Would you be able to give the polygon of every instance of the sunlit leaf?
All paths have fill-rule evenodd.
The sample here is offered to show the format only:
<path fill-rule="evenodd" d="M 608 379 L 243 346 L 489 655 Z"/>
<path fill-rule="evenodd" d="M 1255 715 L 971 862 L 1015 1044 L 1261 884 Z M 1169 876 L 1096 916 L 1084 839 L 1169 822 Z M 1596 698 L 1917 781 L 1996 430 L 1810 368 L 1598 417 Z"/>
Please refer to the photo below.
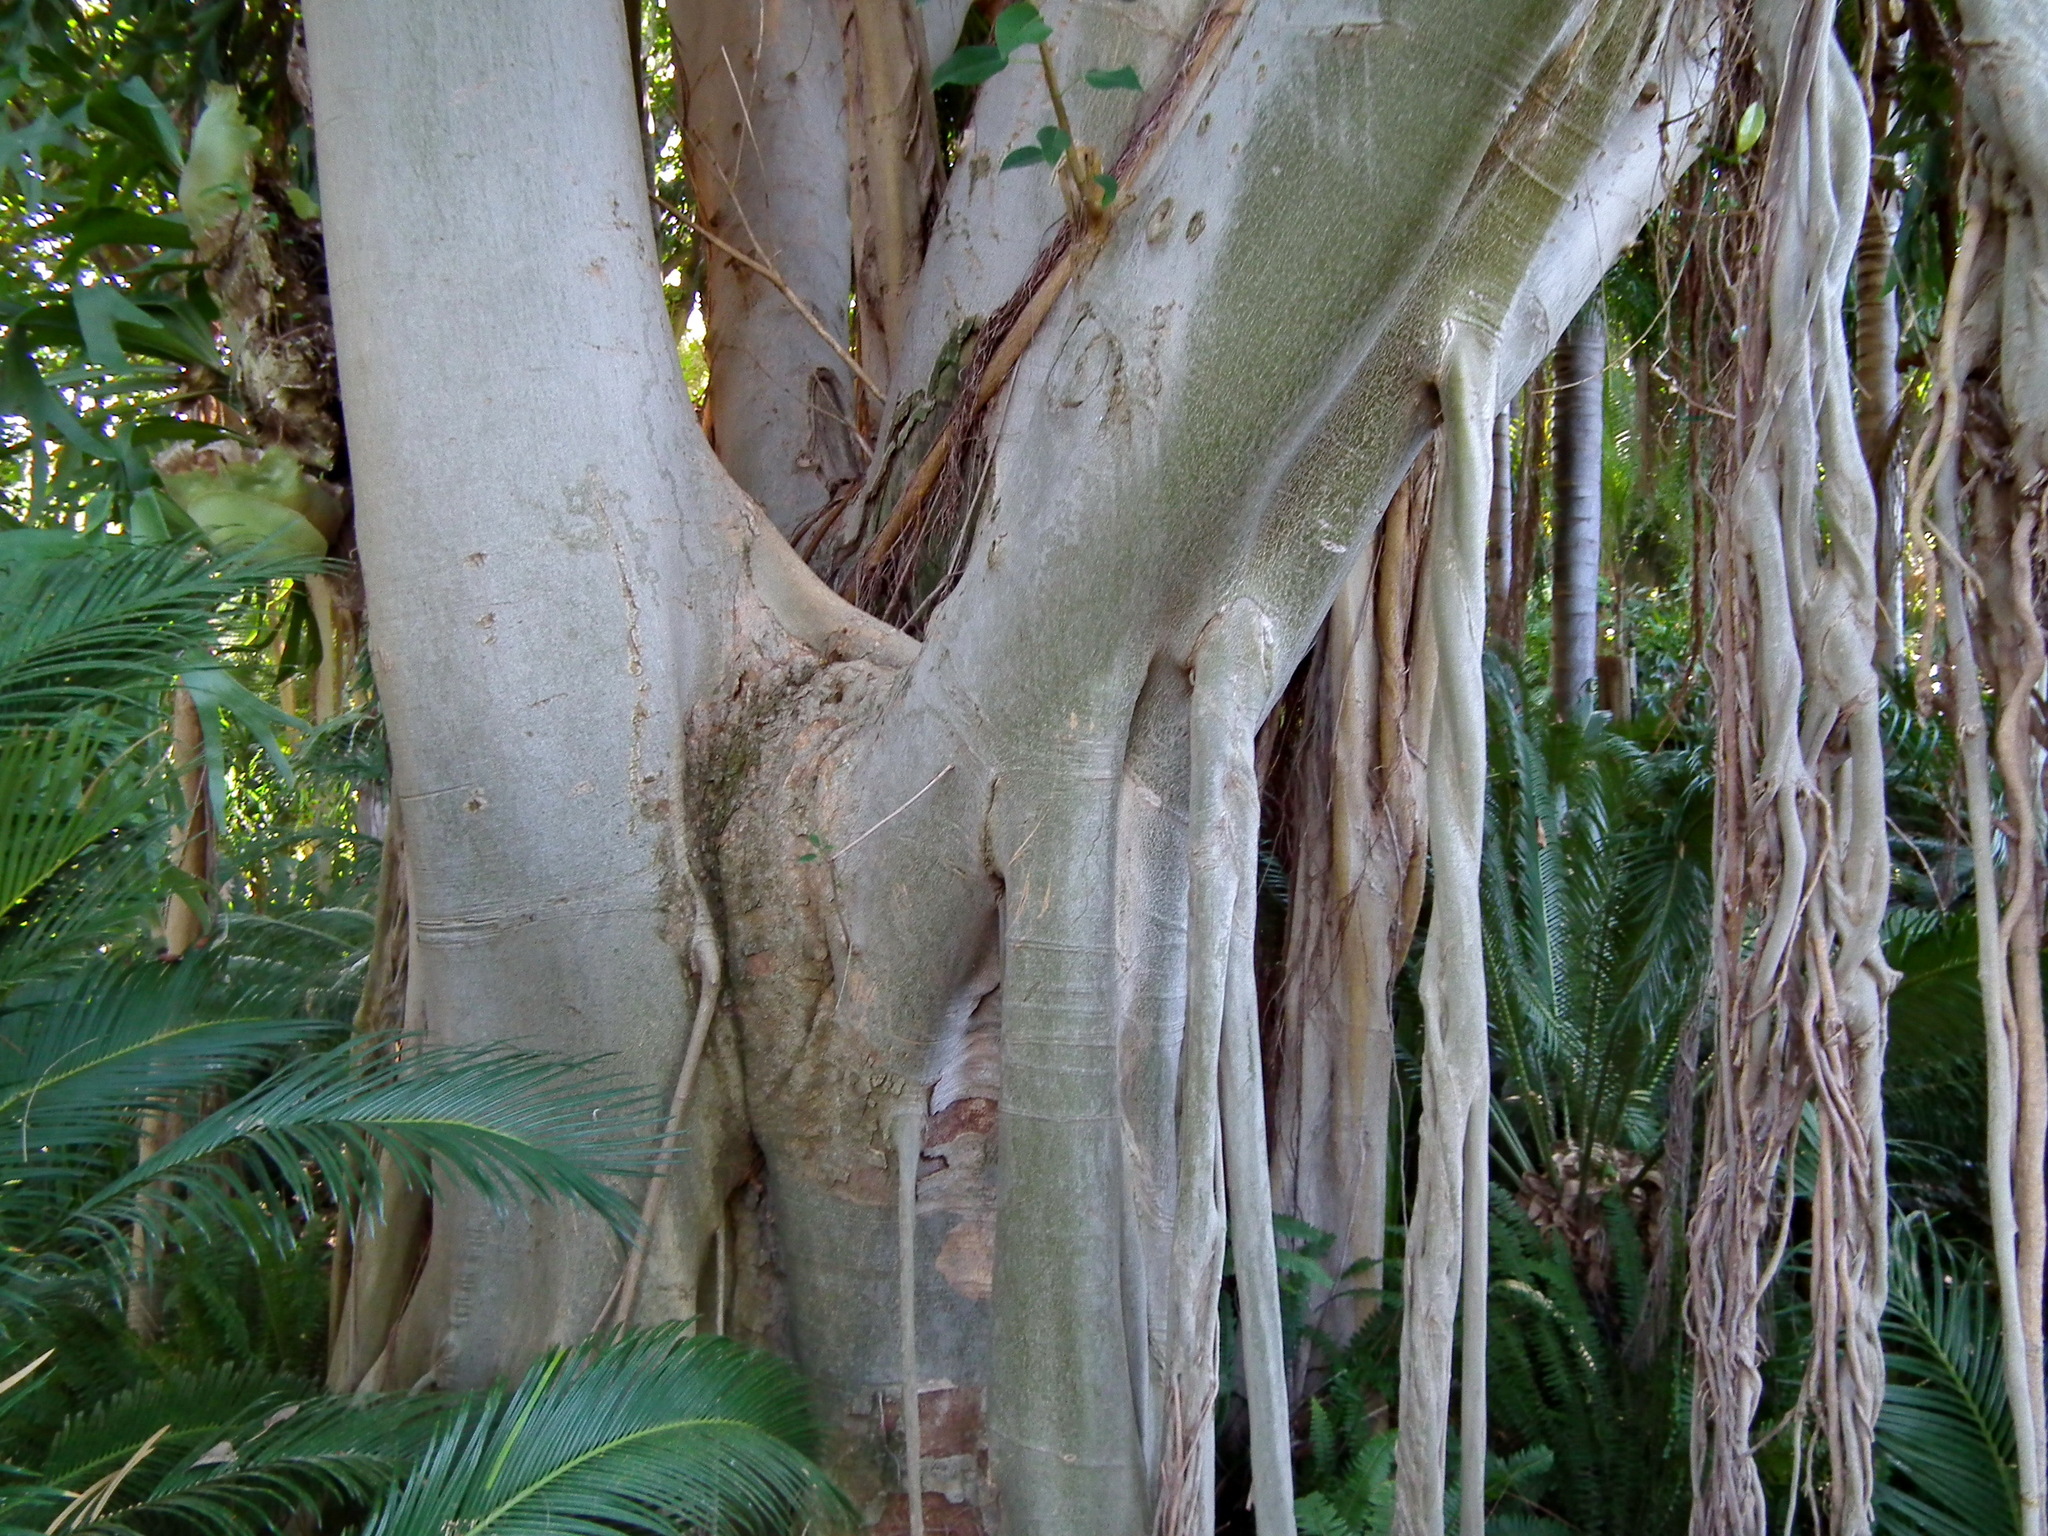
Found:
<path fill-rule="evenodd" d="M 1765 129 L 1767 118 L 1766 109 L 1759 99 L 1751 103 L 1743 112 L 1738 123 L 1735 140 L 1735 153 L 1739 155 L 1747 154 L 1759 141 Z"/>
<path fill-rule="evenodd" d="M 1053 35 L 1051 27 L 1045 23 L 1037 9 L 1026 0 L 1018 0 L 1001 11 L 995 20 L 993 34 L 995 45 L 1006 58 L 1021 49 L 1049 41 Z"/>

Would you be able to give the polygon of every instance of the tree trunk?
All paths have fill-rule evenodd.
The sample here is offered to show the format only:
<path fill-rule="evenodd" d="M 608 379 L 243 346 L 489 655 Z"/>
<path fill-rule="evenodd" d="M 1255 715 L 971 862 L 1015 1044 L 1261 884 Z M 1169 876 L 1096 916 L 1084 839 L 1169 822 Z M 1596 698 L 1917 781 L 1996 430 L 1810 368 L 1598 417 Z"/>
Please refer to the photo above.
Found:
<path fill-rule="evenodd" d="M 861 363 L 886 394 L 893 388 L 895 355 L 905 345 L 922 259 L 925 232 L 940 190 L 937 135 L 924 46 L 924 26 L 910 0 L 840 0 L 846 44 L 854 298 Z M 934 11 L 946 8 L 936 0 L 924 0 Z M 878 411 L 883 400 L 866 403 Z"/>
<path fill-rule="evenodd" d="M 1984 135 L 1969 219 L 1951 280 L 1937 373 L 1937 416 L 1930 453 L 1913 480 L 1915 505 L 1933 496 L 1953 567 L 1964 468 L 1972 488 L 1972 549 L 1981 585 L 1975 612 L 1964 627 L 1961 570 L 1949 571 L 1952 644 L 1972 671 L 1979 656 L 1999 710 L 1992 750 L 2005 795 L 2002 816 L 1992 802 L 1982 715 L 1974 690 L 1965 704 L 1963 741 L 1972 837 L 1981 870 L 2000 830 L 2010 838 L 2005 897 L 1987 880 L 1978 881 L 1980 962 L 1987 1040 L 1987 1167 L 2003 1324 L 2006 1386 L 2014 1421 L 2024 1536 L 2048 1530 L 2048 1384 L 2044 1384 L 2043 1300 L 2048 1248 L 2048 1190 L 2044 1190 L 2044 1148 L 2048 1143 L 2048 1039 L 2044 1039 L 2040 968 L 2048 809 L 2044 809 L 2037 694 L 2045 666 L 2039 561 L 2048 502 L 2048 141 L 2047 9 L 2037 0 L 1970 0 L 1961 10 L 1973 61 L 1967 99 L 1970 123 Z"/>
<path fill-rule="evenodd" d="M 936 411 L 976 474 L 951 480 L 958 581 L 935 593 L 922 646 L 832 597 L 714 462 L 684 400 L 655 273 L 621 14 L 600 0 L 416 8 L 393 0 L 315 0 L 309 19 L 339 334 L 375 651 L 413 863 L 414 978 L 429 1033 L 598 1050 L 678 1118 L 684 1151 L 658 1191 L 633 1317 L 726 1312 L 728 1327 L 787 1346 L 812 1380 L 840 1476 L 872 1522 L 904 1528 L 911 1482 L 931 1523 L 1025 1534 L 1208 1531 L 1218 1283 L 1226 1225 L 1236 1259 L 1261 1532 L 1291 1531 L 1292 1501 L 1249 946 L 1258 884 L 1252 738 L 1449 396 L 1461 422 L 1461 528 L 1431 587 L 1460 672 L 1438 695 L 1458 737 L 1431 814 L 1473 853 L 1478 635 L 1491 420 L 1690 153 L 1666 120 L 1691 121 L 1711 82 L 1698 15 L 1664 35 L 1635 6 L 1443 0 L 1361 33 L 1349 5 L 1216 10 L 1161 37 L 1090 7 L 1057 42 L 1068 74 L 1138 56 L 1144 99 L 1106 89 L 1081 117 L 1121 184 L 1101 222 L 1050 227 L 1042 173 L 994 173 L 982 108 L 1007 101 L 1020 135 L 1048 109 L 1023 70 L 992 81 L 923 261 L 902 381 L 922 379 L 919 317 L 958 315 L 970 274 L 982 323 L 961 366 L 995 383 Z M 449 1198 L 403 1327 L 444 1384 L 478 1382 L 613 1313 L 624 1256 L 583 1219 L 540 1205 L 501 1220 Z M 1468 1331 L 1483 1325 L 1483 1271 L 1471 1227 L 1476 958 L 1435 961 L 1448 1191 L 1422 1233 L 1444 1262 L 1410 1271 L 1415 1316 L 1445 1317 L 1463 1268 Z M 1440 1500 L 1448 1358 L 1421 1344 L 1418 1433 L 1403 1462 L 1410 1529 Z M 723 975 L 694 1092 L 675 1092 L 703 977 Z M 1439 866 L 1439 905 L 1475 907 L 1470 857 Z M 918 1476 L 894 1464 L 894 1437 L 918 1442 Z"/>
<path fill-rule="evenodd" d="M 1512 549 L 1509 590 L 1504 603 L 1501 632 L 1506 652 L 1518 661 L 1524 653 L 1529 599 L 1541 554 L 1542 490 L 1550 442 L 1551 392 L 1548 386 L 1549 367 L 1545 364 L 1537 369 L 1522 393 L 1523 436 L 1511 522 Z"/>
<path fill-rule="evenodd" d="M 1503 410 L 1495 419 L 1493 433 L 1494 482 L 1490 510 L 1486 559 L 1488 603 L 1487 633 L 1498 638 L 1505 630 L 1507 607 L 1512 589 L 1514 536 L 1513 520 L 1516 484 L 1513 454 L 1513 411 Z"/>
<path fill-rule="evenodd" d="M 1597 644 L 1604 438 L 1604 384 L 1607 334 L 1604 302 L 1596 297 L 1573 321 L 1556 351 L 1553 446 L 1556 486 L 1552 568 L 1552 689 L 1556 709 L 1564 716 L 1586 705 L 1594 686 Z"/>
<path fill-rule="evenodd" d="M 848 292 L 852 277 L 853 227 L 847 180 L 820 172 L 845 162 L 849 152 L 846 113 L 848 79 L 835 65 L 841 52 L 841 23 L 833 0 L 680 0 L 670 6 L 679 107 L 696 218 L 707 234 L 702 293 L 706 323 L 705 431 L 734 480 L 789 532 L 860 475 L 866 464 L 855 434 L 856 381 L 846 361 Z M 886 229 L 874 232 L 880 250 L 895 249 Z"/>
<path fill-rule="evenodd" d="M 1857 432 L 1878 501 L 1878 658 L 1881 669 L 1897 674 L 1905 664 L 1905 468 L 1899 456 L 1898 306 L 1891 279 L 1901 208 L 1898 155 L 1873 152 L 1868 200 L 1854 268 L 1854 344 Z M 1875 152 L 1891 135 L 1897 74 L 1903 52 L 1903 31 L 1889 26 L 1879 10 L 1871 10 L 1864 24 L 1873 31 L 1865 40 L 1865 97 L 1871 143 Z"/>

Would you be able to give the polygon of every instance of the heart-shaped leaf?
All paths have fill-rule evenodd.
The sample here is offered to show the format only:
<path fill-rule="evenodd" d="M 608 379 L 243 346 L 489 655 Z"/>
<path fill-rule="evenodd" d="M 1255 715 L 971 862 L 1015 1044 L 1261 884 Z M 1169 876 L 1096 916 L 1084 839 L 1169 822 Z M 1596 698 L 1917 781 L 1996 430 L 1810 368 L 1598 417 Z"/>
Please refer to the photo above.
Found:
<path fill-rule="evenodd" d="M 1037 9 L 1026 0 L 1018 0 L 998 14 L 993 29 L 994 43 L 1006 59 L 1020 49 L 1048 41 L 1053 37 L 1052 29 L 1044 22 Z"/>
<path fill-rule="evenodd" d="M 1100 207 L 1107 208 L 1113 204 L 1118 194 L 1119 186 L 1116 176 L 1104 171 L 1092 178 L 1101 191 Z"/>
<path fill-rule="evenodd" d="M 1018 148 L 1005 157 L 1000 168 L 1004 170 L 1045 163 L 1043 152 L 1036 144 Z"/>
<path fill-rule="evenodd" d="M 978 45 L 961 48 L 934 69 L 932 77 L 933 90 L 953 85 L 976 86 L 1000 72 L 1008 62 L 1003 50 L 993 46 Z"/>

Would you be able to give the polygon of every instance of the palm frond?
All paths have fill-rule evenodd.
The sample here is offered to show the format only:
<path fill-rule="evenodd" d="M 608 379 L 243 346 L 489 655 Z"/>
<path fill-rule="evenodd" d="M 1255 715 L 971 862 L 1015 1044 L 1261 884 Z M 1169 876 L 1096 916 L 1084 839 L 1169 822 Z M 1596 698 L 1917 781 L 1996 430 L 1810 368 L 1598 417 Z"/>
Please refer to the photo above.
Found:
<path fill-rule="evenodd" d="M 2013 1427 L 2005 1387 L 1999 1318 L 1986 1256 L 1943 1238 L 1926 1215 L 1913 1213 L 1893 1223 L 1890 1297 L 1881 1327 L 1887 1348 L 1888 1383 L 1877 1429 L 1877 1444 L 1891 1475 L 1878 1497 L 1888 1526 L 1918 1536 L 1982 1536 L 1986 1531 L 2018 1529 L 2019 1511 Z"/>
<path fill-rule="evenodd" d="M 161 1442 L 161 1465 L 167 1467 L 187 1454 L 202 1450 L 254 1417 L 260 1420 L 278 1407 L 308 1393 L 306 1383 L 263 1367 L 217 1365 L 196 1371 L 179 1371 L 115 1394 L 89 1410 L 67 1418 L 41 1458 L 41 1475 L 58 1485 L 83 1485 L 128 1460 L 139 1446 L 169 1425 L 172 1433 Z"/>
<path fill-rule="evenodd" d="M 141 1384 L 65 1425 L 42 1462 L 36 1482 L 0 1494 L 0 1517 L 75 1530 L 113 1533 L 192 1532 L 207 1536 L 263 1536 L 325 1511 L 368 1508 L 427 1442 L 433 1425 L 457 1400 L 423 1397 L 307 1400 L 308 1384 L 263 1371 L 217 1368 Z"/>
<path fill-rule="evenodd" d="M 63 724 L 82 710 L 153 704 L 155 697 L 189 657 L 202 653 L 213 635 L 215 615 L 237 592 L 297 568 L 213 563 L 177 546 L 150 546 L 119 538 L 0 530 L 0 610 L 9 616 L 0 633 L 0 730 L 46 729 Z"/>
<path fill-rule="evenodd" d="M 99 723 L 84 717 L 52 730 L 19 730 L 0 735 L 0 914 L 7 914 L 106 835 L 149 812 L 154 790 L 149 776 L 132 763 L 108 763 L 109 745 Z"/>
<path fill-rule="evenodd" d="M 403 1484 L 376 1509 L 365 1536 L 440 1536 L 450 1529 L 507 1536 L 618 1536 L 622 1532 L 672 1536 L 699 1529 L 765 1533 L 786 1530 L 805 1512 L 836 1521 L 851 1513 L 809 1457 L 815 1443 L 800 1378 L 774 1358 L 715 1337 L 688 1338 L 679 1324 L 594 1342 L 545 1357 L 509 1392 L 494 1393 L 446 1426 Z"/>
<path fill-rule="evenodd" d="M 551 1057 L 502 1046 L 450 1047 L 362 1035 L 285 1066 L 255 1089 L 198 1122 L 155 1155 L 105 1184 L 75 1208 L 69 1226 L 75 1241 L 115 1242 L 134 1222 L 188 1241 L 229 1232 L 251 1241 L 285 1241 L 304 1213 L 331 1199 L 344 1223 L 381 1199 L 386 1158 L 398 1176 L 429 1188 L 449 1174 L 501 1205 L 521 1196 L 581 1202 L 599 1213 L 620 1235 L 630 1232 L 636 1218 L 632 1204 L 606 1179 L 647 1174 L 656 1118 L 652 1100 L 584 1061 Z M 251 1163 L 267 1171 L 252 1185 Z"/>

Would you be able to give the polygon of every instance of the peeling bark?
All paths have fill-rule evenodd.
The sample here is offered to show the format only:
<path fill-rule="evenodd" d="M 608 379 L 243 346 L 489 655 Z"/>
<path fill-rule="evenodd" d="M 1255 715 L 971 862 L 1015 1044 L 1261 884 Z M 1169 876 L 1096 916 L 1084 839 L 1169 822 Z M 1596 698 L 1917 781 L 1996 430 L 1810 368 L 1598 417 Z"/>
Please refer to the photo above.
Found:
<path fill-rule="evenodd" d="M 924 238 L 940 188 L 937 131 L 931 94 L 925 84 L 931 63 L 925 57 L 923 21 L 909 0 L 839 0 L 845 41 L 853 278 L 860 360 L 886 393 L 892 392 L 896 353 L 903 347 L 923 256 Z"/>

